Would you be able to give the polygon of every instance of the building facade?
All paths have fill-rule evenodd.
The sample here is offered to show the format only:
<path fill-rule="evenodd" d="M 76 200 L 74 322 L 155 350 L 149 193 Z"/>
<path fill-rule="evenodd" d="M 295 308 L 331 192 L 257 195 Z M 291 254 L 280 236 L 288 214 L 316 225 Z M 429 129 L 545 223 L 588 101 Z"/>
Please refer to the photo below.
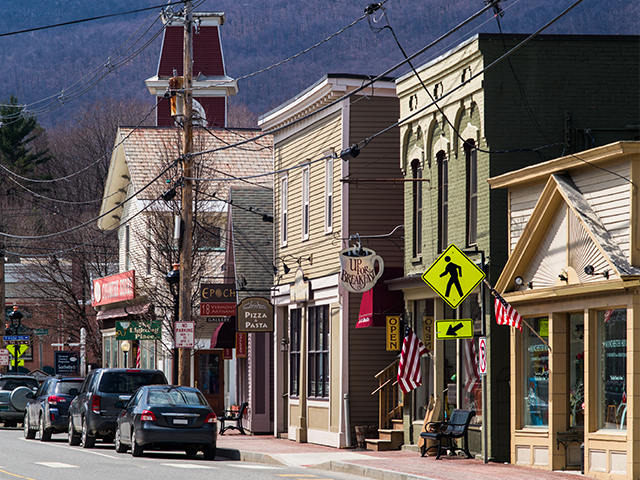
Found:
<path fill-rule="evenodd" d="M 637 479 L 640 474 L 640 430 L 639 426 L 640 390 L 637 371 L 640 364 L 640 250 L 638 216 L 639 204 L 637 187 L 640 177 L 640 141 L 615 143 L 543 163 L 490 179 L 491 188 L 508 189 L 509 259 L 495 287 L 523 317 L 526 324 L 522 332 L 512 329 L 510 339 L 511 463 L 551 470 L 584 467 L 584 474 L 600 479 Z"/>

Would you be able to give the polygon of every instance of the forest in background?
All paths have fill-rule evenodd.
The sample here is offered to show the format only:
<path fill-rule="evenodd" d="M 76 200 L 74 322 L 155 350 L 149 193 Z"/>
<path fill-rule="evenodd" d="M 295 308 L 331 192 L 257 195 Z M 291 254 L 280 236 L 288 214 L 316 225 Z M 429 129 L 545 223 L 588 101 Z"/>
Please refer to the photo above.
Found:
<path fill-rule="evenodd" d="M 120 46 L 140 36 L 149 42 L 160 27 L 157 10 L 144 12 L 15 35 L 0 36 L 0 62 L 2 66 L 0 100 L 6 100 L 12 94 L 38 114 L 39 123 L 47 127 L 70 120 L 85 105 L 106 98 L 119 101 L 134 100 L 151 103 L 152 99 L 143 82 L 156 73 L 161 37 L 156 38 L 136 56 L 112 71 L 104 67 Z M 331 0 L 311 2 L 307 0 L 217 0 L 205 0 L 196 10 L 224 12 L 227 20 L 221 28 L 222 43 L 228 75 L 234 78 L 245 76 L 288 58 L 332 35 L 362 16 L 368 2 Z M 402 55 L 389 30 L 378 31 L 365 19 L 317 48 L 267 72 L 239 81 L 239 94 L 231 101 L 259 116 L 299 93 L 327 73 L 350 73 L 374 76 L 401 62 Z M 404 49 L 409 55 L 423 47 L 483 7 L 485 2 L 477 0 L 440 1 L 388 0 L 384 5 L 391 25 Z M 0 35 L 20 30 L 142 8 L 161 4 L 159 0 L 106 0 L 99 2 L 71 0 L 32 0 L 28 2 L 5 2 L 0 20 Z M 637 1 L 613 0 L 604 3 L 586 0 L 544 33 L 551 34 L 640 34 L 640 5 Z M 500 20 L 503 33 L 531 33 L 568 7 L 572 2 L 509 0 L 501 3 L 505 14 Z M 414 64 L 419 65 L 441 54 L 456 43 L 477 33 L 497 33 L 498 29 L 493 13 L 487 12 L 458 33 L 416 59 Z M 106 74 L 105 78 L 76 99 L 69 99 L 66 94 L 73 91 L 73 85 L 90 85 L 86 76 L 95 69 Z M 397 77 L 409 71 L 404 67 L 390 74 Z M 50 99 L 43 103 L 33 103 L 45 98 Z"/>

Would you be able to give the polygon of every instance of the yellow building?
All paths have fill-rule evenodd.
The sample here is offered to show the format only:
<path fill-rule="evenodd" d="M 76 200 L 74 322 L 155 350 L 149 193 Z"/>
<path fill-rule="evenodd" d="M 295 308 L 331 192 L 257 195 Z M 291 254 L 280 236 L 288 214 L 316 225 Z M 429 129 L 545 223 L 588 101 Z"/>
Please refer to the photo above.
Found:
<path fill-rule="evenodd" d="M 520 314 L 531 328 L 525 325 L 522 333 L 512 328 L 510 345 L 511 463 L 545 469 L 580 468 L 583 460 L 585 474 L 600 479 L 637 479 L 640 475 L 640 424 L 635 424 L 640 418 L 640 235 L 638 186 L 640 182 L 640 141 L 614 143 L 525 168 L 490 179 L 491 188 L 508 188 L 510 257 L 495 287 Z"/>

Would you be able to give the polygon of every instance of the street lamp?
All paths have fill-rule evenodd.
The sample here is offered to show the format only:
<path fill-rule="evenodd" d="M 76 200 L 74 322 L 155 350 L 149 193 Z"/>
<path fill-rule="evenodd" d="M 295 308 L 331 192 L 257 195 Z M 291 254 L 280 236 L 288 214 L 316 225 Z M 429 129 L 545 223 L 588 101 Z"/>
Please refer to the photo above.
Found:
<path fill-rule="evenodd" d="M 121 350 L 123 351 L 124 355 L 124 368 L 128 368 L 127 355 L 129 351 L 131 346 L 129 340 L 125 340 L 121 342 Z"/>
<path fill-rule="evenodd" d="M 165 277 L 169 285 L 171 294 L 172 294 L 174 302 L 174 324 L 179 318 L 179 292 L 175 292 L 174 286 L 178 285 L 180 281 L 180 264 L 175 262 L 172 266 L 173 268 Z M 178 348 L 175 347 L 175 342 L 174 340 L 173 363 L 173 379 L 172 383 L 177 386 L 178 382 Z"/>

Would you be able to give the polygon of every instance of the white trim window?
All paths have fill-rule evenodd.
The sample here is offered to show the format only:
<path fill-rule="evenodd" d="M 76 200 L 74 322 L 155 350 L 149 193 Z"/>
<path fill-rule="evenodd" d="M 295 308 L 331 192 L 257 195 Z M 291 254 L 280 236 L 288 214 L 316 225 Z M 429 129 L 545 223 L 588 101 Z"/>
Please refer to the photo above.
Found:
<path fill-rule="evenodd" d="M 302 234 L 302 240 L 306 240 L 309 238 L 310 222 L 310 168 L 307 166 L 302 169 L 302 216 L 301 220 Z"/>
<path fill-rule="evenodd" d="M 331 233 L 333 228 L 333 176 L 334 162 L 332 157 L 325 160 L 325 233 Z"/>
<path fill-rule="evenodd" d="M 287 246 L 288 236 L 287 232 L 288 224 L 288 177 L 286 176 L 281 179 L 281 204 L 280 227 L 280 240 L 281 246 Z"/>

